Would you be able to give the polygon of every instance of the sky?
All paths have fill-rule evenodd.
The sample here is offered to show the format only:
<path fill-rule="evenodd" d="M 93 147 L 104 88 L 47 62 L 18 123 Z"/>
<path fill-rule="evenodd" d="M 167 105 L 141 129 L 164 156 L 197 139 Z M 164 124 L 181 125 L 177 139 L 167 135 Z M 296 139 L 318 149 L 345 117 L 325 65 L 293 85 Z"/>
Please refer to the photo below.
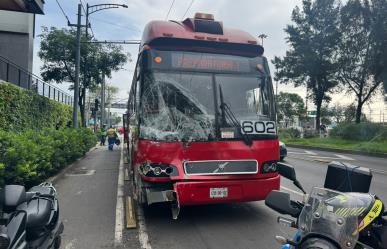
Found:
<path fill-rule="evenodd" d="M 94 35 L 97 40 L 137 40 L 141 38 L 143 28 L 150 20 L 176 20 L 180 21 L 184 18 L 191 17 L 197 12 L 201 12 L 214 14 L 216 20 L 223 21 L 223 25 L 232 28 L 242 29 L 257 37 L 260 33 L 268 36 L 264 41 L 265 55 L 270 62 L 275 56 L 283 56 L 289 47 L 286 43 L 286 34 L 283 29 L 291 22 L 290 17 L 294 7 L 301 4 L 301 0 L 88 0 L 82 0 L 84 4 L 89 3 L 89 5 L 104 3 L 128 4 L 128 9 L 123 8 L 104 10 L 90 15 L 90 21 Z M 42 63 L 37 55 L 40 45 L 40 40 L 39 36 L 42 26 L 63 28 L 67 26 L 67 21 L 55 0 L 47 0 L 44 7 L 45 15 L 36 15 L 36 34 L 34 50 L 34 73 L 40 76 L 40 69 Z M 107 79 L 107 83 L 119 87 L 119 98 L 127 98 L 131 83 L 138 50 L 138 45 L 123 45 L 126 52 L 131 54 L 132 62 L 127 63 L 121 71 L 113 73 L 112 79 Z M 72 23 L 76 23 L 76 16 L 78 0 L 57 0 Z M 365 107 L 364 112 L 372 115 L 373 119 L 378 120 L 383 109 L 383 101 L 376 97 L 370 107 Z M 298 93 L 305 99 L 306 88 L 294 88 L 293 86 L 278 84 L 278 91 Z M 332 103 L 348 104 L 353 102 L 353 96 L 335 93 L 332 97 Z M 60 88 L 67 90 L 68 85 L 62 84 Z M 273 76 L 274 67 L 270 65 Z M 167 18 L 172 2 L 174 3 Z M 387 121 L 387 112 L 384 117 Z"/>

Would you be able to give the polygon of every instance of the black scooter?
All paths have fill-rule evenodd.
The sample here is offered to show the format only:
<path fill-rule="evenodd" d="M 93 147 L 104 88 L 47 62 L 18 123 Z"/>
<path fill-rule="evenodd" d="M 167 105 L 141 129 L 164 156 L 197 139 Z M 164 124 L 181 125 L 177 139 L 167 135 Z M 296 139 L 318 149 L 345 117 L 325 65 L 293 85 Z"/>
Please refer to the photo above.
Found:
<path fill-rule="evenodd" d="M 63 224 L 59 218 L 59 206 L 55 188 L 49 183 L 43 183 L 33 187 L 26 192 L 24 186 L 14 185 L 6 185 L 0 192 L 0 249 L 56 249 L 60 248 L 61 240 L 61 235 L 64 229 Z"/>

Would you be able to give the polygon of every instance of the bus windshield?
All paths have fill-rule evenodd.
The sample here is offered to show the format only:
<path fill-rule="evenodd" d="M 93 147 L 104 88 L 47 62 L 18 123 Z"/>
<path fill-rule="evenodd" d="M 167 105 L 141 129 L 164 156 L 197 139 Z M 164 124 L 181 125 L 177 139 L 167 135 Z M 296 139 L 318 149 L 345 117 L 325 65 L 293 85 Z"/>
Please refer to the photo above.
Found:
<path fill-rule="evenodd" d="M 239 74 L 229 74 L 198 72 L 155 70 L 144 73 L 141 97 L 140 138 L 158 141 L 207 141 L 220 140 L 219 129 L 226 127 L 235 127 L 235 123 L 231 123 L 222 117 L 221 103 L 226 104 L 238 119 L 261 120 L 273 120 L 272 99 L 271 89 L 265 81 L 256 75 L 247 76 Z"/>

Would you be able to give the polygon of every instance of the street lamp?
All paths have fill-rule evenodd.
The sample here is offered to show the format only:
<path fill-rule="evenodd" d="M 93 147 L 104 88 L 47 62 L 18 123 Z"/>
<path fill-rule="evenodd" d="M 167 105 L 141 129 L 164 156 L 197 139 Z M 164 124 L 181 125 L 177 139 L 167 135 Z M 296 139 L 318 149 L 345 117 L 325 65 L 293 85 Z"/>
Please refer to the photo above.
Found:
<path fill-rule="evenodd" d="M 88 28 L 90 24 L 89 23 L 89 15 L 90 15 L 96 12 L 108 9 L 116 8 L 120 8 L 120 7 L 124 8 L 128 8 L 128 6 L 124 4 L 103 4 L 89 5 L 87 2 L 86 15 L 86 37 L 88 37 Z"/>
<path fill-rule="evenodd" d="M 103 4 L 89 5 L 87 2 L 86 15 L 86 40 L 88 37 L 88 29 L 90 25 L 89 20 L 89 16 L 94 13 L 100 11 L 108 9 L 118 8 L 122 7 L 123 8 L 128 8 L 128 6 L 124 4 Z M 101 97 L 101 127 L 102 127 L 105 121 L 105 76 L 103 73 L 102 76 Z"/>

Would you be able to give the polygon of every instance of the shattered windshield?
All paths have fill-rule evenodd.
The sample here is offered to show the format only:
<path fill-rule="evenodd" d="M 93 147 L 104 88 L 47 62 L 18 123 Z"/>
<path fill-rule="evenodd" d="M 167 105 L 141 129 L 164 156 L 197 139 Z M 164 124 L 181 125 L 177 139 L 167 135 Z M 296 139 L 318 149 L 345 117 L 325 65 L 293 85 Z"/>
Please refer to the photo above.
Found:
<path fill-rule="evenodd" d="M 242 118 L 246 119 L 261 120 L 271 120 L 272 116 L 272 111 L 270 107 L 271 99 L 270 88 L 267 87 L 263 79 L 251 76 L 225 75 L 216 75 L 216 82 L 219 86 L 219 95 L 222 94 L 219 98 L 221 102 L 223 101 L 231 110 L 238 119 Z"/>
<path fill-rule="evenodd" d="M 141 120 L 140 136 L 146 139 L 166 141 L 205 141 L 212 140 L 215 136 L 215 125 L 213 83 L 211 74 L 193 73 L 166 73 L 156 72 L 147 74 L 144 79 L 141 100 L 141 111 L 142 115 Z"/>

